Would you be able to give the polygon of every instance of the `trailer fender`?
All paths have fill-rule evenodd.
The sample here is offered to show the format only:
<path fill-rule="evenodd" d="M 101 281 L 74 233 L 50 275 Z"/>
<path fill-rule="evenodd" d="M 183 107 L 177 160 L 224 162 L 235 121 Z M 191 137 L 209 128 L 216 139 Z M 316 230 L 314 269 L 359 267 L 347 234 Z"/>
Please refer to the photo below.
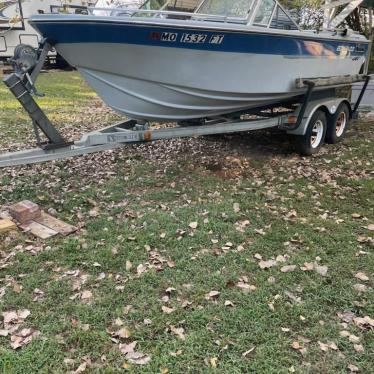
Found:
<path fill-rule="evenodd" d="M 311 101 L 306 110 L 301 124 L 299 128 L 293 130 L 291 129 L 287 131 L 288 134 L 297 135 L 305 135 L 311 118 L 317 110 L 322 110 L 326 115 L 328 119 L 334 114 L 341 103 L 346 102 L 350 110 L 350 114 L 352 115 L 352 111 L 351 107 L 350 102 L 347 98 L 334 98 L 332 99 L 325 99 L 315 100 Z M 298 109 L 295 113 L 295 115 L 298 115 Z"/>

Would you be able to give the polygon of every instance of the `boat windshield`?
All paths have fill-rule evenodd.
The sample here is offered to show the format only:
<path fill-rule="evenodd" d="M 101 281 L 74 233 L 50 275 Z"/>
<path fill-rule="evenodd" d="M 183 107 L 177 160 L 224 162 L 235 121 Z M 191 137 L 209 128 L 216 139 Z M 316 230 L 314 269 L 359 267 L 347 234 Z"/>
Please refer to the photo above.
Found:
<path fill-rule="evenodd" d="M 164 8 L 167 5 L 169 1 L 167 0 L 147 0 L 140 8 L 140 9 L 149 10 L 160 10 Z"/>
<path fill-rule="evenodd" d="M 247 18 L 252 6 L 254 0 L 205 0 L 198 9 L 197 13 L 213 15 L 219 15 L 223 16 L 234 17 Z"/>
<path fill-rule="evenodd" d="M 163 10 L 172 11 L 193 12 L 200 2 L 200 0 L 148 0 L 139 8 L 145 10 Z"/>

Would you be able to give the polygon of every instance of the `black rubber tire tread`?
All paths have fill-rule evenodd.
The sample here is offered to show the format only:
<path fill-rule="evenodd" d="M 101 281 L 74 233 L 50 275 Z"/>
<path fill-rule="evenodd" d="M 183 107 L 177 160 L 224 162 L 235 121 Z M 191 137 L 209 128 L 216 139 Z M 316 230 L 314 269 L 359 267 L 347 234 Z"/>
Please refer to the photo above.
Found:
<path fill-rule="evenodd" d="M 299 136 L 295 136 L 295 145 L 296 151 L 300 154 L 304 156 L 310 156 L 314 154 L 318 153 L 324 142 L 327 126 L 327 120 L 326 115 L 324 111 L 319 109 L 312 116 L 309 122 L 305 135 Z M 324 126 L 324 132 L 320 143 L 317 147 L 313 148 L 311 145 L 311 141 L 312 131 L 315 123 L 320 120 Z"/>
<path fill-rule="evenodd" d="M 347 104 L 348 103 L 342 102 L 339 106 L 335 114 L 330 117 L 327 124 L 327 127 L 325 139 L 326 143 L 331 144 L 336 144 L 342 141 L 344 138 L 348 129 L 350 120 L 351 117 L 349 108 Z M 345 113 L 347 122 L 345 128 L 343 132 L 340 136 L 337 136 L 336 131 L 336 123 L 338 119 L 339 115 L 344 111 Z"/>

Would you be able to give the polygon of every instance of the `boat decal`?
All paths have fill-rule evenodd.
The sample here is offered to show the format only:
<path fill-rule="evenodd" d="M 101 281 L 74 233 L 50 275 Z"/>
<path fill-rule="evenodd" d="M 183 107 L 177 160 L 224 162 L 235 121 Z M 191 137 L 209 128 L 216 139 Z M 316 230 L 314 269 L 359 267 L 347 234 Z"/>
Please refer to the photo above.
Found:
<path fill-rule="evenodd" d="M 349 58 L 365 56 L 368 50 L 368 43 L 359 41 L 326 39 L 322 40 L 305 36 L 288 36 L 258 33 L 254 31 L 243 33 L 222 30 L 212 31 L 190 28 L 180 29 L 172 27 L 165 27 L 147 26 L 136 24 L 116 24 L 89 22 L 66 22 L 32 21 L 31 23 L 40 31 L 43 36 L 47 37 L 56 43 L 106 43 L 157 46 L 223 52 L 280 55 L 288 57 L 294 56 L 336 58 Z"/>
<path fill-rule="evenodd" d="M 160 39 L 160 40 L 164 42 L 176 42 L 179 34 L 175 33 L 164 32 L 160 34 Z M 159 34 L 160 33 L 157 33 L 155 34 Z"/>

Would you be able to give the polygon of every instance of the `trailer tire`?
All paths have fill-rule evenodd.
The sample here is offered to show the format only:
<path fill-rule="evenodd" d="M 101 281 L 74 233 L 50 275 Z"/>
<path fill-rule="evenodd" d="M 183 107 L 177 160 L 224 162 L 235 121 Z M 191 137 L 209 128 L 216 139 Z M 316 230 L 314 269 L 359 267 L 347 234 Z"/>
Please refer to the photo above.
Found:
<path fill-rule="evenodd" d="M 307 129 L 305 134 L 301 136 L 295 136 L 295 143 L 296 149 L 298 153 L 304 156 L 309 156 L 318 153 L 324 142 L 327 126 L 327 120 L 325 112 L 319 109 L 314 113 L 309 121 Z"/>
<path fill-rule="evenodd" d="M 344 102 L 339 105 L 337 110 L 334 115 L 332 115 L 328 121 L 327 126 L 325 141 L 330 144 L 335 144 L 340 142 L 344 138 L 349 125 L 350 117 L 350 111 L 348 105 Z"/>

